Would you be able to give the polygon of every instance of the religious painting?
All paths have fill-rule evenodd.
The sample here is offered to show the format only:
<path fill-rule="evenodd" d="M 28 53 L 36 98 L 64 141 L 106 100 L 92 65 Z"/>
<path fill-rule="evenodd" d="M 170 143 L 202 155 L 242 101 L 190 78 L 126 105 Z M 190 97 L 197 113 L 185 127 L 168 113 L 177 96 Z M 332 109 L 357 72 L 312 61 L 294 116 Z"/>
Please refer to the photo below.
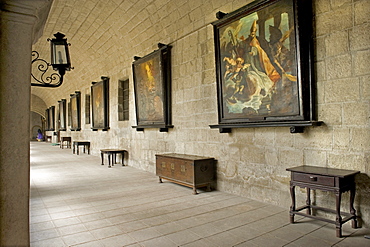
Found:
<path fill-rule="evenodd" d="M 45 130 L 48 131 L 49 131 L 50 127 L 49 126 L 49 111 L 50 109 L 49 108 L 45 110 Z"/>
<path fill-rule="evenodd" d="M 55 106 L 52 106 L 48 108 L 46 112 L 47 116 L 46 114 L 47 124 L 47 128 L 46 130 L 50 131 L 54 131 L 55 129 Z"/>
<path fill-rule="evenodd" d="M 90 93 L 86 93 L 88 94 L 85 94 L 85 124 L 90 124 Z"/>
<path fill-rule="evenodd" d="M 256 1 L 230 14 L 216 13 L 219 20 L 213 23 L 215 38 L 216 69 L 218 96 L 219 124 L 230 127 L 252 127 L 311 124 L 313 119 L 312 44 L 312 20 L 311 1 L 285 0 L 265 0 L 263 1 Z"/>
<path fill-rule="evenodd" d="M 170 91 L 171 93 L 170 82 L 171 78 L 170 57 L 170 46 L 158 44 L 159 49 L 141 58 L 137 58 L 133 63 L 133 72 L 137 126 L 132 126 L 139 131 L 143 131 L 146 128 L 158 128 L 162 132 L 168 131 L 168 128 L 172 128 L 170 106 L 171 98 Z"/>
<path fill-rule="evenodd" d="M 97 82 L 93 82 L 91 87 L 91 91 L 92 121 L 92 130 L 98 130 L 100 129 L 104 131 L 109 129 L 109 77 L 101 77 L 102 81 Z"/>
<path fill-rule="evenodd" d="M 59 108 L 58 109 L 58 114 L 59 130 L 62 131 L 66 131 L 66 99 L 61 99 L 58 103 Z"/>
<path fill-rule="evenodd" d="M 70 104 L 71 106 L 71 128 L 69 128 L 73 131 L 80 131 L 81 129 L 81 93 L 78 91 L 76 91 L 75 94 L 71 94 Z"/>

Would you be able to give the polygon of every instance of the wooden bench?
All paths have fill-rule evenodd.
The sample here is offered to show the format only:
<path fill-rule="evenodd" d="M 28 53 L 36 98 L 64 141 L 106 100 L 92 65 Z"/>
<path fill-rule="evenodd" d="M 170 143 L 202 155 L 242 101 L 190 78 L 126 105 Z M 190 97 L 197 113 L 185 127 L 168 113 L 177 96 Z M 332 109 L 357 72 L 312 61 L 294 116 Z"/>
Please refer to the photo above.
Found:
<path fill-rule="evenodd" d="M 121 149 L 101 149 L 101 158 L 102 162 L 101 165 L 104 165 L 104 154 L 107 154 L 108 156 L 108 168 L 111 168 L 111 161 L 113 167 L 115 163 L 116 165 L 116 156 L 117 154 L 121 154 L 121 158 L 122 166 L 124 166 L 124 153 L 128 151 Z"/>
<path fill-rule="evenodd" d="M 60 149 L 61 147 L 63 150 L 64 146 L 64 142 L 66 142 L 66 146 L 67 148 L 71 148 L 71 137 L 61 137 L 60 145 Z"/>
<path fill-rule="evenodd" d="M 73 141 L 73 154 L 75 154 L 75 150 L 77 146 L 77 155 L 79 155 L 79 146 L 83 146 L 83 150 L 84 154 L 87 147 L 88 153 L 89 155 L 90 153 L 90 142 L 88 141 Z"/>

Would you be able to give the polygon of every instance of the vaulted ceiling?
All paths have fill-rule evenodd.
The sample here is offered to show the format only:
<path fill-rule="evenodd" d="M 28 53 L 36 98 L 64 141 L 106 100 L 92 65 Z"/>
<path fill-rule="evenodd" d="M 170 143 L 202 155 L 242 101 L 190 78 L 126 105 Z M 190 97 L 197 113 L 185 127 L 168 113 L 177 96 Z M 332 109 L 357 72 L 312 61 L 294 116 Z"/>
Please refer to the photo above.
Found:
<path fill-rule="evenodd" d="M 47 39 L 52 38 L 54 33 L 60 32 L 65 34 L 70 44 L 70 53 L 73 70 L 66 73 L 63 85 L 57 88 L 48 88 L 32 87 L 32 94 L 42 99 L 47 106 L 54 105 L 62 98 L 66 98 L 77 90 L 89 90 L 91 82 L 100 80 L 100 76 L 109 76 L 115 79 L 127 78 L 131 76 L 131 66 L 134 56 L 143 56 L 156 49 L 159 42 L 169 44 L 210 23 L 215 21 L 215 13 L 220 10 L 227 12 L 246 4 L 252 1 L 190 0 L 54 0 L 41 38 L 34 44 L 33 49 L 39 52 L 40 56 L 46 60 L 50 61 L 50 45 Z"/>

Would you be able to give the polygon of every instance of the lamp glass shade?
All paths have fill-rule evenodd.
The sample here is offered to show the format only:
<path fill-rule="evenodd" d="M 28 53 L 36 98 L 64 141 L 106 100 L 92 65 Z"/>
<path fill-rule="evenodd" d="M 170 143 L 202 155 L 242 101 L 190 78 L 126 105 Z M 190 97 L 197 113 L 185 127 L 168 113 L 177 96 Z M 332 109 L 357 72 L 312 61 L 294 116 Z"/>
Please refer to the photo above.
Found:
<path fill-rule="evenodd" d="M 68 63 L 67 57 L 67 53 L 65 45 L 62 45 L 56 44 L 52 47 L 54 47 L 53 54 L 53 59 L 52 63 L 54 64 L 67 65 Z"/>

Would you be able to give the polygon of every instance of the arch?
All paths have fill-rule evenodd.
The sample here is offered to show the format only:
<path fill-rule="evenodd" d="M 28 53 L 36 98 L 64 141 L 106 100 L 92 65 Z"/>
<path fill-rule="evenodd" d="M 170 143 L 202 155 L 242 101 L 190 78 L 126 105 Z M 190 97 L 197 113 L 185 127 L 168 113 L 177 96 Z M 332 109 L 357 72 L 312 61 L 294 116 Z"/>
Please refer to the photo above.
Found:
<path fill-rule="evenodd" d="M 38 129 L 42 130 L 43 133 L 43 130 L 41 126 L 39 125 L 34 125 L 33 127 L 32 125 L 31 132 L 32 135 L 31 140 L 36 140 L 37 138 L 37 133 Z"/>
<path fill-rule="evenodd" d="M 45 118 L 45 112 L 47 108 L 47 106 L 45 102 L 39 97 L 33 94 L 31 94 L 31 105 L 30 109 L 31 111 L 39 114 L 43 117 Z"/>

